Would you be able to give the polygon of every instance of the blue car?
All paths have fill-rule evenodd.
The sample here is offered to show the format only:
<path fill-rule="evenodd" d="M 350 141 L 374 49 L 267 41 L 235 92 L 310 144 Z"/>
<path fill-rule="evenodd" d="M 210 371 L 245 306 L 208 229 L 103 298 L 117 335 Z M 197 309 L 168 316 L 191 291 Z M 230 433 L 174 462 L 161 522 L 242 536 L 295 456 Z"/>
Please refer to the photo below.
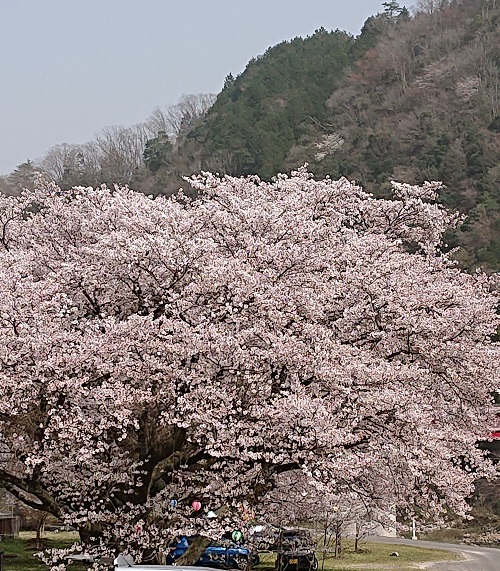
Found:
<path fill-rule="evenodd" d="M 195 564 L 195 566 L 206 567 L 210 567 L 220 569 L 245 569 L 248 565 L 252 566 L 258 564 L 259 559 L 257 554 L 252 552 L 247 548 L 234 544 L 230 546 L 212 545 L 207 548 Z M 177 544 L 173 545 L 171 550 L 167 557 L 167 564 L 172 564 L 189 549 L 190 542 L 195 538 L 191 537 L 182 536 Z"/>

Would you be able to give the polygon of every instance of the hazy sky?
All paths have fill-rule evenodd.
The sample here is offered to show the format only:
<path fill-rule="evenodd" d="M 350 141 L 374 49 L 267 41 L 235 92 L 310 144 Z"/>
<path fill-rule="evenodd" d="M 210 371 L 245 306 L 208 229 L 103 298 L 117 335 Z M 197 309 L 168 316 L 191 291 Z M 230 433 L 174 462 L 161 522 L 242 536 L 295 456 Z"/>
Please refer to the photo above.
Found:
<path fill-rule="evenodd" d="M 175 104 L 182 94 L 219 92 L 228 73 L 235 75 L 243 71 L 248 61 L 281 41 L 311 34 L 321 26 L 329 30 L 339 28 L 357 35 L 366 19 L 381 10 L 383 0 L 0 0 L 0 98 L 0 174 L 6 174 L 24 160 L 42 157 L 51 146 L 61 143 L 81 143 L 92 139 L 103 127 L 113 125 L 131 125 L 145 120 L 154 108 Z"/>

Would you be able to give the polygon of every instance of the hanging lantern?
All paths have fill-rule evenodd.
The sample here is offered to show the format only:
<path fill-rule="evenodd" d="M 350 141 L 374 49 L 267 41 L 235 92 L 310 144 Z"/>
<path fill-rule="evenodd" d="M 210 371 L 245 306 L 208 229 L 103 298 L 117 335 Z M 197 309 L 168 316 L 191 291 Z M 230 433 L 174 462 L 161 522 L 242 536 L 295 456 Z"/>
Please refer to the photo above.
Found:
<path fill-rule="evenodd" d="M 170 507 L 173 509 L 175 509 L 177 507 L 178 503 L 179 502 L 175 499 L 171 499 L 169 503 Z"/>
<path fill-rule="evenodd" d="M 236 543 L 240 542 L 242 539 L 243 535 L 241 531 L 237 530 L 234 530 L 232 534 L 232 540 Z"/>
<path fill-rule="evenodd" d="M 194 500 L 191 505 L 192 508 L 195 512 L 200 510 L 201 508 L 201 502 L 197 500 Z"/>

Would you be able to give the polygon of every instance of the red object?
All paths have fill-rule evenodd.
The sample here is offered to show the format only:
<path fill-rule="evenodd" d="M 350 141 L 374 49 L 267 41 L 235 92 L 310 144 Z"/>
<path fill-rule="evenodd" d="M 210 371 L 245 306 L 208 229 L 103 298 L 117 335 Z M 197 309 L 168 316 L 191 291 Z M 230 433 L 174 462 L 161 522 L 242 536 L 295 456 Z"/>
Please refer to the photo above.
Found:
<path fill-rule="evenodd" d="M 200 502 L 196 500 L 194 501 L 193 501 L 191 505 L 194 512 L 195 511 L 199 511 L 201 508 L 201 502 Z"/>
<path fill-rule="evenodd" d="M 491 438 L 496 439 L 500 439 L 500 430 L 496 430 L 491 433 Z"/>

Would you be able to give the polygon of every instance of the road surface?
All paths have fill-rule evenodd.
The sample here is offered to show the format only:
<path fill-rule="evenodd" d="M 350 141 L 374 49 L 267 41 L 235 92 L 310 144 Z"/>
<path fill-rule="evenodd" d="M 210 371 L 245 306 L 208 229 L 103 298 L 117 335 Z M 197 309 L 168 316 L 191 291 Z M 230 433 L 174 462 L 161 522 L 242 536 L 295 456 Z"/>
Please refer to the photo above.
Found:
<path fill-rule="evenodd" d="M 445 562 L 436 562 L 425 566 L 426 569 L 433 571 L 500 571 L 500 549 L 465 545 L 463 544 L 453 544 L 419 540 L 410 540 L 387 537 L 370 537 L 367 541 L 371 541 L 394 544 L 402 544 L 426 548 L 438 549 L 461 553 L 465 556 L 465 560 L 461 561 Z"/>

